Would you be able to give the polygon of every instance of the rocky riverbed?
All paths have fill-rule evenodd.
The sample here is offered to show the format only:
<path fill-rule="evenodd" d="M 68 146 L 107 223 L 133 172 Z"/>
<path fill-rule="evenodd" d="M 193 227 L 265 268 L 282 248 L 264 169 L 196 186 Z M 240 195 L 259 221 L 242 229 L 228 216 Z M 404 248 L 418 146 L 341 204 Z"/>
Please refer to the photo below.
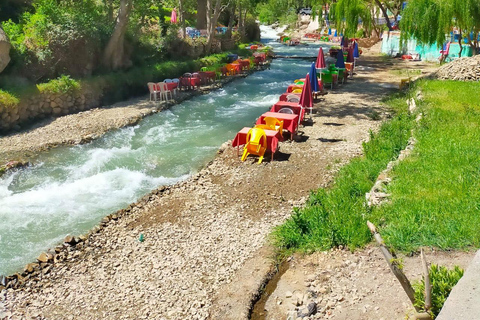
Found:
<path fill-rule="evenodd" d="M 335 89 L 315 104 L 314 114 L 293 140 L 282 142 L 272 162 L 267 159 L 259 165 L 251 157 L 243 163 L 228 142 L 223 145 L 214 160 L 195 176 L 184 182 L 152 191 L 138 202 L 104 219 L 101 225 L 85 236 L 71 239 L 39 258 L 44 261 L 26 268 L 24 272 L 16 276 L 15 284 L 0 291 L 0 319 L 244 319 L 248 318 L 252 300 L 272 267 L 271 252 L 268 246 L 268 236 L 272 229 L 291 215 L 293 207 L 303 205 L 311 190 L 329 185 L 338 167 L 362 152 L 362 143 L 368 139 L 370 130 L 376 130 L 389 113 L 381 106 L 381 98 L 398 88 L 399 78 L 388 69 L 405 67 L 393 61 L 387 68 L 384 60 L 374 52 L 368 52 L 362 57 L 354 79 Z M 60 138 L 81 143 L 82 131 L 67 139 L 68 124 L 75 123 L 76 117 L 86 117 L 85 130 L 96 136 L 105 131 L 91 132 L 95 122 L 106 113 L 99 112 L 95 117 L 82 114 L 74 115 L 62 125 L 50 128 Z M 11 137 L 19 145 L 29 139 L 26 133 Z M 347 288 L 354 279 L 362 278 L 363 274 L 359 273 L 342 281 Z M 411 68 L 431 68 L 418 62 L 411 64 Z M 143 110 L 134 106 L 137 116 L 141 117 Z M 402 293 L 391 286 L 392 295 Z M 50 123 L 35 130 L 47 130 Z M 345 300 L 349 300 L 348 292 L 343 292 Z M 14 148 L 6 146 L 5 153 Z M 39 136 L 36 145 L 43 141 Z M 338 265 L 339 270 L 348 266 Z"/>

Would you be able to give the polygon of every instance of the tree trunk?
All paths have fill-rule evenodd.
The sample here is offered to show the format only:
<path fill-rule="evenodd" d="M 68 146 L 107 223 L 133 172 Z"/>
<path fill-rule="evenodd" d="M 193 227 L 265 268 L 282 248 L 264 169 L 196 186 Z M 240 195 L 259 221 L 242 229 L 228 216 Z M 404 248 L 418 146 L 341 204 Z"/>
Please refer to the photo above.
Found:
<path fill-rule="evenodd" d="M 244 17 L 242 15 L 242 6 L 243 5 L 239 4 L 239 16 L 238 27 L 238 31 L 241 37 L 241 39 L 244 39 L 245 35 L 244 21 Z"/>
<path fill-rule="evenodd" d="M 108 20 L 112 22 L 114 21 L 114 15 L 113 0 L 109 0 L 105 1 L 105 3 L 107 12 Z"/>
<path fill-rule="evenodd" d="M 388 15 L 387 11 L 380 1 L 381 0 L 375 0 L 375 2 L 382 12 L 385 19 L 386 19 L 386 23 L 389 30 L 390 31 L 392 30 L 392 26 L 389 18 Z"/>
<path fill-rule="evenodd" d="M 219 15 L 220 15 L 221 11 L 221 0 L 216 0 L 214 8 L 212 12 L 212 4 L 213 0 L 207 0 L 207 13 L 206 17 L 207 21 L 207 42 L 205 50 L 207 55 L 211 53 L 211 49 L 213 40 L 215 35 L 215 27 L 217 23 Z"/>
<path fill-rule="evenodd" d="M 235 4 L 233 4 L 230 9 L 229 14 L 229 21 L 227 30 L 225 35 L 229 40 L 232 36 L 232 31 L 235 18 Z"/>
<path fill-rule="evenodd" d="M 185 17 L 183 9 L 183 4 L 184 4 L 183 0 L 179 0 L 179 7 L 178 18 L 181 28 L 181 37 L 184 38 L 186 37 L 186 32 Z"/>
<path fill-rule="evenodd" d="M 207 4 L 207 0 L 198 0 L 197 3 L 197 19 L 196 28 L 200 30 L 208 29 L 207 28 L 207 24 L 206 17 L 207 13 L 206 8 Z"/>
<path fill-rule="evenodd" d="M 462 42 L 462 31 L 460 28 L 459 33 L 459 45 L 460 49 L 459 54 L 459 58 L 461 57 L 463 49 Z"/>
<path fill-rule="evenodd" d="M 124 43 L 125 35 L 128 25 L 129 17 L 132 7 L 132 1 L 126 0 L 121 0 L 120 4 L 120 8 L 117 16 L 115 28 L 111 37 L 107 45 L 103 55 L 103 65 L 110 69 L 114 70 L 120 68 L 124 65 L 125 56 Z"/>

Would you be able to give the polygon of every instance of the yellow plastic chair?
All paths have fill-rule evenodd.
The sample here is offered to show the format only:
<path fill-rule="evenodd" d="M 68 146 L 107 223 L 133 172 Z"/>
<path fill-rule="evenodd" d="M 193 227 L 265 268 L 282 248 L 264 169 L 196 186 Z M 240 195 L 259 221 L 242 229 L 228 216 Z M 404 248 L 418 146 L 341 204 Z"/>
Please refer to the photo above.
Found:
<path fill-rule="evenodd" d="M 271 128 L 270 130 L 274 130 L 276 131 L 283 132 L 283 124 L 284 122 L 277 119 L 278 118 L 270 117 L 265 117 L 264 119 L 265 125 Z"/>
<path fill-rule="evenodd" d="M 296 93 L 302 93 L 303 90 L 301 89 L 296 89 L 291 92 L 291 93 L 295 94 Z"/>
<path fill-rule="evenodd" d="M 260 128 L 251 128 L 247 134 L 247 142 L 244 148 L 244 151 L 242 156 L 241 161 L 245 161 L 245 160 L 249 154 L 258 155 L 259 157 L 258 163 L 260 164 L 262 162 L 265 152 L 267 148 L 267 138 L 266 134 L 264 130 Z"/>

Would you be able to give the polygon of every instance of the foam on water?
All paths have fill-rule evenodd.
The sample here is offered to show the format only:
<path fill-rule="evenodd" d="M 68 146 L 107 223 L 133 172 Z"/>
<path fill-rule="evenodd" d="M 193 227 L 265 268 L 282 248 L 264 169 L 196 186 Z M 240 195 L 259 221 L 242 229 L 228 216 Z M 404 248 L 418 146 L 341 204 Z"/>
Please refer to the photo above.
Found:
<path fill-rule="evenodd" d="M 85 145 L 55 148 L 40 156 L 35 166 L 4 175 L 0 181 L 0 274 L 10 274 L 16 272 L 25 264 L 32 261 L 43 251 L 54 246 L 67 234 L 83 234 L 94 226 L 105 216 L 128 205 L 158 186 L 172 184 L 191 175 L 213 158 L 220 145 L 227 140 L 233 138 L 238 130 L 245 126 L 251 126 L 258 117 L 277 101 L 278 97 L 293 80 L 305 76 L 311 62 L 299 60 L 278 59 L 274 61 L 270 70 L 261 71 L 243 79 L 238 79 L 207 95 L 198 96 L 142 120 L 139 125 L 110 132 L 100 139 Z M 319 47 L 281 47 L 276 43 L 275 46 L 294 54 L 315 55 Z M 262 32 L 273 40 L 277 38 L 276 31 L 262 26 Z"/>

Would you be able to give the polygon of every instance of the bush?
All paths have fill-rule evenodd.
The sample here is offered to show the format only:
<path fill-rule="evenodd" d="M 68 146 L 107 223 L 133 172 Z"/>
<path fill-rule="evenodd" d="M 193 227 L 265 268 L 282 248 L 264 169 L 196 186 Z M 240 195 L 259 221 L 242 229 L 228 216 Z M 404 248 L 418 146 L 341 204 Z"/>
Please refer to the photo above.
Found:
<path fill-rule="evenodd" d="M 36 85 L 38 89 L 41 93 L 65 93 L 73 91 L 80 89 L 80 83 L 69 76 L 63 75 L 58 78 L 50 81 L 46 83 Z"/>
<path fill-rule="evenodd" d="M 19 102 L 19 99 L 10 93 L 2 90 L 0 88 L 0 109 L 1 111 L 1 107 L 12 107 L 16 106 Z"/>
<path fill-rule="evenodd" d="M 430 266 L 429 272 L 430 282 L 432 286 L 432 306 L 430 312 L 434 319 L 438 315 L 450 293 L 453 288 L 463 275 L 464 273 L 463 269 L 456 266 L 451 270 L 443 266 L 439 266 L 434 264 Z M 415 306 L 425 311 L 425 281 L 423 280 L 413 283 L 413 285 L 415 292 Z"/>

